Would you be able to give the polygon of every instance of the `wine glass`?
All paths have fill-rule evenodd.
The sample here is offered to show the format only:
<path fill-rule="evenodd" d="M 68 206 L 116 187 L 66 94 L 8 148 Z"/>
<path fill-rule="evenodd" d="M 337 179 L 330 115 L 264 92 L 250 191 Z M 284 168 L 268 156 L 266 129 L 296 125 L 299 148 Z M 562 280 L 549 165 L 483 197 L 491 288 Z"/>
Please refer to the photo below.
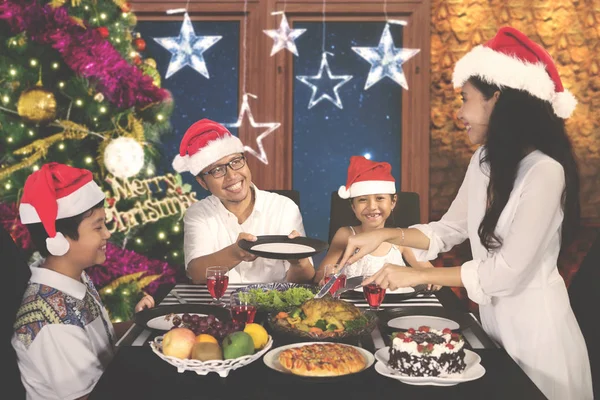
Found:
<path fill-rule="evenodd" d="M 253 323 L 257 310 L 256 306 L 249 301 L 250 297 L 247 293 L 240 292 L 236 292 L 231 294 L 230 299 L 230 308 L 232 320 L 240 324 L 246 324 Z"/>
<path fill-rule="evenodd" d="M 221 306 L 226 306 L 220 299 L 224 294 L 228 286 L 229 277 L 228 276 L 229 268 L 217 266 L 207 267 L 206 273 L 207 283 L 207 287 L 210 294 L 214 301 L 210 304 Z"/>
<path fill-rule="evenodd" d="M 377 284 L 373 282 L 369 284 L 364 286 L 363 287 L 363 292 L 365 299 L 369 305 L 369 310 L 374 311 L 379 311 L 384 298 L 387 290 L 382 288 Z"/>
<path fill-rule="evenodd" d="M 339 264 L 328 264 L 323 267 L 324 269 L 324 285 L 343 267 Z M 346 274 L 341 274 L 333 285 L 329 290 L 329 293 L 335 298 L 339 298 L 339 295 L 334 294 L 341 288 L 344 288 L 346 283 Z"/>

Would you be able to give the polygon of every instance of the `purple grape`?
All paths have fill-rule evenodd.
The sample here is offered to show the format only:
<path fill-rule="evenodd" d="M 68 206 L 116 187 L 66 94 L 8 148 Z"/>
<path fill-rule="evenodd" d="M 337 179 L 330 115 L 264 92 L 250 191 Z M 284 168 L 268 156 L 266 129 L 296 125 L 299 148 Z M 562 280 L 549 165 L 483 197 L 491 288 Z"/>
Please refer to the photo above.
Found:
<path fill-rule="evenodd" d="M 172 322 L 174 327 L 178 327 L 182 322 L 181 318 L 177 317 L 173 318 Z"/>
<path fill-rule="evenodd" d="M 191 316 L 191 321 L 194 323 L 198 323 L 200 319 L 201 318 L 197 315 L 195 314 Z"/>
<path fill-rule="evenodd" d="M 191 317 L 188 313 L 184 313 L 182 317 L 183 322 L 185 323 L 189 323 L 191 318 Z"/>
<path fill-rule="evenodd" d="M 208 332 L 208 327 L 201 327 L 197 329 L 200 331 L 199 332 L 203 334 Z"/>
<path fill-rule="evenodd" d="M 222 328 L 223 328 L 223 323 L 219 321 L 215 321 L 212 326 L 216 329 L 219 330 Z"/>
<path fill-rule="evenodd" d="M 206 320 L 201 320 L 198 322 L 198 326 L 202 328 L 208 328 L 209 325 Z"/>
<path fill-rule="evenodd" d="M 215 321 L 216 319 L 214 315 L 210 314 L 211 315 L 208 315 L 206 320 L 207 320 L 208 325 L 212 325 Z"/>

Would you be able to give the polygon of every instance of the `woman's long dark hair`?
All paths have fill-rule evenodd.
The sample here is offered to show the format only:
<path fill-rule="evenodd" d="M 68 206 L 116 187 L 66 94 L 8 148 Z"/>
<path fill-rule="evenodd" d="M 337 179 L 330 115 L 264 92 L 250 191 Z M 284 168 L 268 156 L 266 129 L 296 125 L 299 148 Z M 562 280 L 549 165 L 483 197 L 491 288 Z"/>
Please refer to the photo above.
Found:
<path fill-rule="evenodd" d="M 539 150 L 560 163 L 564 170 L 566 184 L 562 197 L 562 205 L 564 213 L 561 237 L 562 247 L 566 246 L 573 238 L 579 225 L 580 213 L 579 190 L 579 179 L 577 166 L 570 141 L 565 129 L 564 120 L 555 114 L 550 103 L 534 97 L 525 91 L 492 85 L 475 76 L 467 80 L 483 94 L 484 98 L 490 99 L 496 91 L 500 93 L 490 117 L 483 156 L 479 164 L 489 163 L 490 181 L 487 190 L 488 203 L 484 217 L 477 231 L 482 244 L 488 251 L 502 246 L 502 240 L 494 232 L 500 216 L 506 205 L 513 187 L 520 161 L 532 150 Z"/>

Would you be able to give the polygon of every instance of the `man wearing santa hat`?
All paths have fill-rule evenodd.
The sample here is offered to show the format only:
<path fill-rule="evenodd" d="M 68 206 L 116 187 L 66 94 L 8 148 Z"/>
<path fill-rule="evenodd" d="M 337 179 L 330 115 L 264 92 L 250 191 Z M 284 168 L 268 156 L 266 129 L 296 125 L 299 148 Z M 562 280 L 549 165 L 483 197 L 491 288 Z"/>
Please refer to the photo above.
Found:
<path fill-rule="evenodd" d="M 315 272 L 310 258 L 286 261 L 256 257 L 240 248 L 238 242 L 243 239 L 255 242 L 257 235 L 288 235 L 292 237 L 304 235 L 304 229 L 300 212 L 296 204 L 288 198 L 271 192 L 259 190 L 252 182 L 251 172 L 247 165 L 242 142 L 221 125 L 208 119 L 202 119 L 191 126 L 184 135 L 180 147 L 180 151 L 173 161 L 173 168 L 179 173 L 189 171 L 203 188 L 211 192 L 210 196 L 190 206 L 184 217 L 184 242 L 185 264 L 188 276 L 196 283 L 206 283 L 206 269 L 211 266 L 229 267 L 229 282 L 269 282 L 286 280 L 292 282 L 309 282 L 313 277 Z"/>

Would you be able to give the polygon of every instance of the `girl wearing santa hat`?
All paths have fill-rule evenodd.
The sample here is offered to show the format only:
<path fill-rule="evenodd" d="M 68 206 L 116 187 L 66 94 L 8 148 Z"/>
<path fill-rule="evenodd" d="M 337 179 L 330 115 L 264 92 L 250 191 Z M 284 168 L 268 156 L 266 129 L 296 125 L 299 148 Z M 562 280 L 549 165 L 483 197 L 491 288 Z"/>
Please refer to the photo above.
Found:
<path fill-rule="evenodd" d="M 339 188 L 338 195 L 343 199 L 348 199 L 356 218 L 361 224 L 357 226 L 349 226 L 338 229 L 314 279 L 315 282 L 321 282 L 325 273 L 325 266 L 336 264 L 344 253 L 349 237 L 358 234 L 384 228 L 387 219 L 391 216 L 397 201 L 395 180 L 391 173 L 391 165 L 386 162 L 377 162 L 371 161 L 361 156 L 352 156 L 349 165 L 346 185 Z M 413 267 L 422 268 L 433 268 L 430 262 L 418 262 L 410 248 L 384 242 L 363 258 L 347 266 L 344 272 L 347 277 L 362 276 L 371 276 L 381 269 L 385 264 L 392 264 L 397 267 L 406 267 L 405 260 Z"/>
<path fill-rule="evenodd" d="M 404 229 L 382 229 L 350 237 L 342 262 L 354 263 L 384 242 L 424 249 L 429 260 L 469 238 L 473 259 L 458 267 L 428 269 L 384 268 L 362 284 L 375 282 L 385 288 L 432 284 L 465 287 L 470 298 L 479 304 L 481 321 L 486 332 L 506 350 L 549 399 L 580 400 L 593 398 L 590 364 L 584 339 L 570 305 L 565 283 L 557 270 L 557 260 L 560 250 L 573 236 L 579 220 L 579 183 L 575 160 L 564 123 L 576 106 L 576 99 L 564 88 L 553 60 L 545 50 L 516 29 L 505 26 L 490 41 L 473 49 L 457 62 L 453 76 L 454 86 L 462 88 L 463 104 L 458 114 L 472 143 L 481 145 L 472 158 L 456 198 L 440 221 Z"/>

